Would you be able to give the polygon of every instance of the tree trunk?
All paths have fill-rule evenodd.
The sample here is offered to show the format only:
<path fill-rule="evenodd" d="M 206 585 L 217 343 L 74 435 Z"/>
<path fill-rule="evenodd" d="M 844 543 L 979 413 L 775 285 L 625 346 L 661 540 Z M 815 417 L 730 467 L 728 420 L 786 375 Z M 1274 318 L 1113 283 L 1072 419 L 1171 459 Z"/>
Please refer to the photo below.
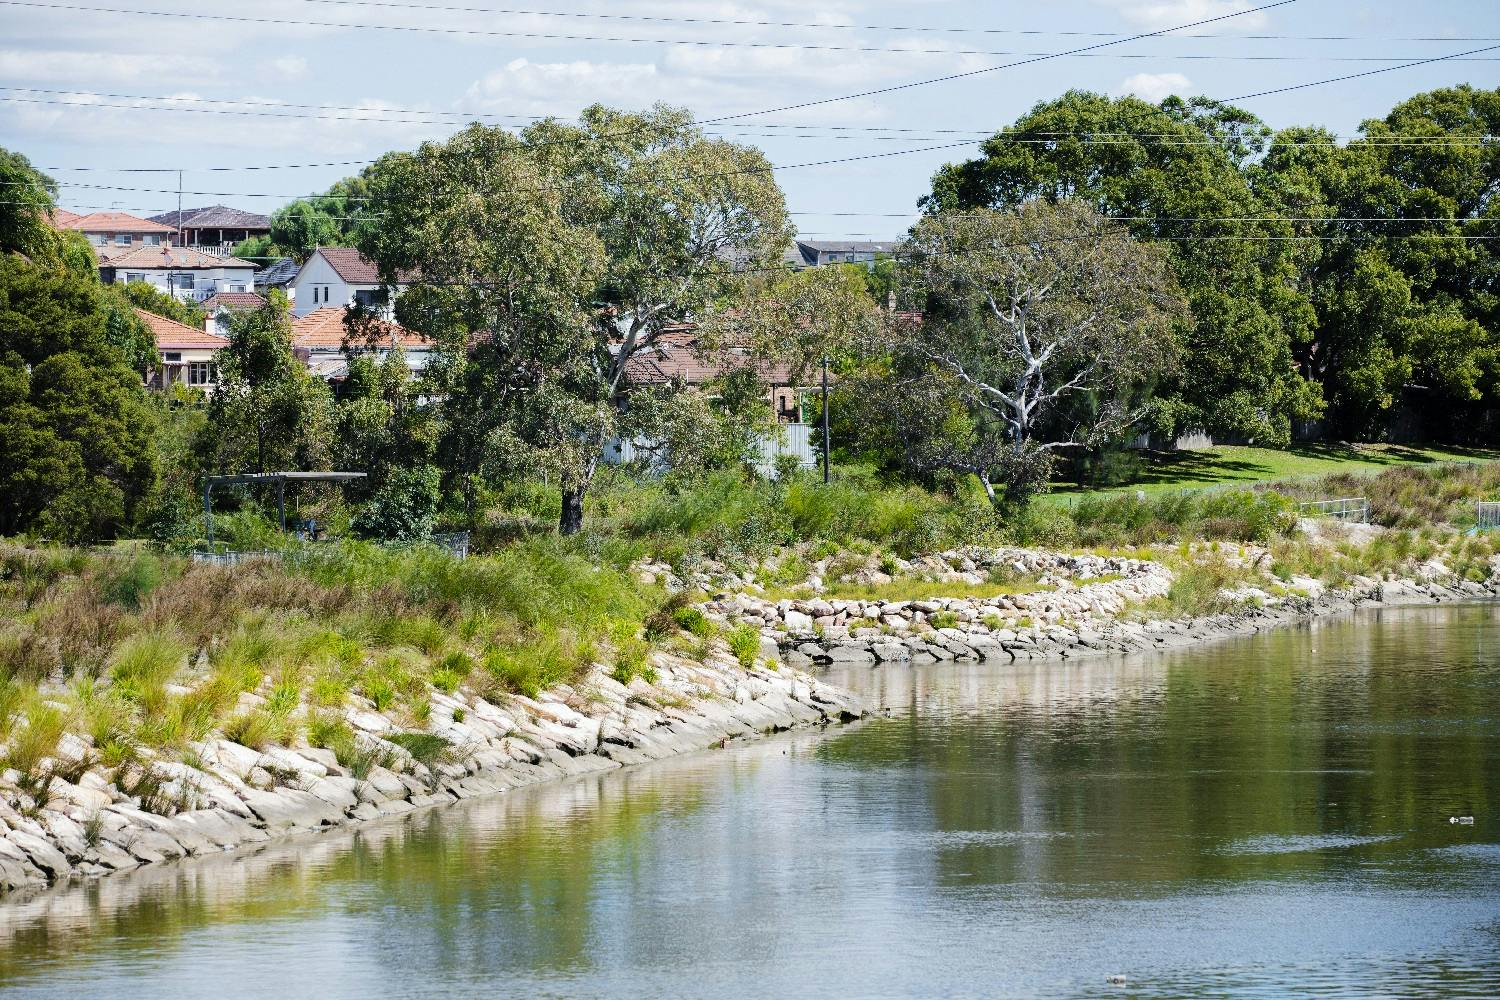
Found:
<path fill-rule="evenodd" d="M 559 533 L 565 536 L 574 534 L 580 531 L 583 525 L 583 508 L 584 490 L 580 489 L 563 489 L 562 494 L 561 514 L 559 524 Z"/>

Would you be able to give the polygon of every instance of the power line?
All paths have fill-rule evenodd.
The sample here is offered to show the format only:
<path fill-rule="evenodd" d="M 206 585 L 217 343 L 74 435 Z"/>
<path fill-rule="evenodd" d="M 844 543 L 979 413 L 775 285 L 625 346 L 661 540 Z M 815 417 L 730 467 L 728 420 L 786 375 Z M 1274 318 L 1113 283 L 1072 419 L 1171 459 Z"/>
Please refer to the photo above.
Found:
<path fill-rule="evenodd" d="M 1132 36 L 1107 36 L 1114 40 L 1066 52 L 933 48 L 720 39 L 634 37 L 536 31 L 319 21 L 278 18 L 259 18 L 227 14 L 87 6 L 31 0 L 0 0 L 0 5 L 121 15 L 239 23 L 267 24 L 363 31 L 402 32 L 435 35 L 511 38 L 558 41 L 691 46 L 697 47 L 875 53 L 882 55 L 923 55 L 1049 58 L 1100 58 L 1146 60 L 1278 62 L 1291 61 L 1344 62 L 1398 62 L 1410 60 L 1412 56 L 1351 56 L 1284 54 L 1128 53 L 1088 51 L 1095 48 L 1148 37 L 1178 37 L 1161 32 Z M 535 13 L 508 10 L 503 13 Z"/>
<path fill-rule="evenodd" d="M 658 23 L 704 24 L 740 27 L 757 27 L 965 34 L 1118 38 L 1122 35 L 1116 32 L 1050 29 L 1031 29 L 869 24 L 848 24 L 696 17 L 532 10 L 392 2 L 388 0 L 302 0 L 307 3 L 414 11 L 436 11 Z M 1383 37 L 1379 36 L 1254 34 L 1186 33 L 1174 31 L 1169 37 L 1202 39 L 1225 38 L 1237 40 L 1312 41 L 1387 41 L 1432 42 L 1500 41 L 1498 37 L 1478 36 L 1445 36 Z"/>
<path fill-rule="evenodd" d="M 878 88 L 835 97 L 812 100 L 755 112 L 744 112 L 707 120 L 702 124 L 714 124 L 768 114 L 780 113 L 857 99 L 899 92 L 939 83 L 955 81 L 1005 69 L 1009 69 L 1162 35 L 1172 32 L 1219 22 L 1295 3 L 1298 0 L 1277 0 L 1273 3 L 1168 28 L 1075 48 L 1067 51 L 994 66 Z"/>
<path fill-rule="evenodd" d="M 253 17 L 227 14 L 88 6 L 32 0 L 0 0 L 0 5 L 118 15 L 236 23 L 263 24 L 363 31 L 400 32 L 445 36 L 514 38 L 538 40 L 760 49 L 874 53 L 882 55 L 970 55 L 1003 57 L 1161 59 L 1256 61 L 1399 61 L 1410 57 L 1275 55 L 1217 55 L 1182 53 L 1102 53 L 1088 50 L 1132 40 L 1166 35 L 1162 32 L 1123 37 L 1063 53 L 943 48 L 928 48 L 715 39 L 612 36 L 558 32 L 446 27 L 430 25 L 402 25 Z"/>
<path fill-rule="evenodd" d="M 1341 82 L 1434 63 L 1457 60 L 1480 53 L 1493 51 L 1500 49 L 1500 45 L 1491 45 L 1458 53 L 1413 61 L 1400 65 L 1370 70 L 1338 77 L 1276 88 L 1230 98 L 1230 102 L 1255 99 L 1261 97 L 1290 92 L 1331 83 Z"/>

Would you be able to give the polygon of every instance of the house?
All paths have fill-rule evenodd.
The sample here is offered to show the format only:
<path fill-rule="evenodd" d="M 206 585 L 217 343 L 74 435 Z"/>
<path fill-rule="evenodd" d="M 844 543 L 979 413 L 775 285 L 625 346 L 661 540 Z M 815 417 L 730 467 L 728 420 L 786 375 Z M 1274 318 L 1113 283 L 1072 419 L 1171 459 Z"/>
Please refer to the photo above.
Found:
<path fill-rule="evenodd" d="M 253 288 L 255 264 L 235 257 L 210 255 L 193 248 L 160 245 L 140 247 L 100 261 L 101 280 L 107 284 L 144 281 L 187 301 L 202 301 L 220 292 L 247 292 Z"/>
<path fill-rule="evenodd" d="M 793 454 L 804 469 L 815 464 L 810 426 L 803 422 L 802 388 L 795 383 L 790 365 L 755 357 L 747 348 L 725 348 L 710 355 L 703 352 L 698 332 L 692 323 L 664 330 L 650 346 L 637 351 L 625 365 L 626 389 L 679 383 L 700 389 L 738 367 L 751 367 L 767 385 L 766 404 L 778 429 L 763 436 L 759 443 L 759 467 L 769 474 L 780 455 Z M 606 445 L 604 461 L 617 464 L 644 458 L 652 466 L 659 464 L 649 442 L 614 439 Z"/>
<path fill-rule="evenodd" d="M 205 331 L 210 334 L 222 336 L 226 335 L 223 330 L 225 319 L 229 313 L 258 309 L 267 303 L 267 299 L 253 292 L 219 291 L 201 302 L 200 306 L 205 312 Z"/>
<path fill-rule="evenodd" d="M 292 320 L 292 347 L 320 377 L 336 384 L 348 375 L 348 362 L 357 354 L 371 354 L 381 360 L 398 346 L 402 350 L 408 367 L 414 372 L 420 372 L 426 367 L 436 347 L 432 340 L 387 320 L 377 319 L 370 322 L 366 339 L 351 336 L 345 322 L 348 306 L 321 308 Z"/>
<path fill-rule="evenodd" d="M 788 252 L 788 261 L 796 268 L 816 267 L 831 264 L 861 263 L 871 267 L 878 257 L 893 254 L 898 244 L 893 242 L 830 241 L 795 240 Z"/>
<path fill-rule="evenodd" d="M 151 217 L 151 221 L 163 224 L 174 231 L 174 244 L 221 252 L 227 252 L 240 242 L 258 236 L 269 235 L 271 219 L 267 216 L 219 205 L 168 212 Z"/>
<path fill-rule="evenodd" d="M 169 245 L 174 230 L 167 226 L 122 212 L 107 211 L 81 215 L 57 209 L 53 214 L 54 224 L 60 229 L 69 229 L 83 232 L 101 262 L 139 249 Z"/>
<path fill-rule="evenodd" d="M 409 276 L 400 276 L 393 290 L 380 281 L 376 265 L 353 248 L 326 247 L 316 249 L 303 265 L 289 285 L 295 315 L 304 316 L 322 308 L 338 308 L 357 305 L 378 313 L 388 320 L 393 317 L 393 300 L 410 280 Z"/>
<path fill-rule="evenodd" d="M 148 388 L 164 390 L 175 384 L 183 384 L 200 388 L 211 393 L 217 385 L 218 373 L 216 355 L 228 342 L 224 338 L 211 335 L 196 328 L 137 308 L 134 313 L 152 330 L 156 343 L 158 362 L 146 379 Z"/>

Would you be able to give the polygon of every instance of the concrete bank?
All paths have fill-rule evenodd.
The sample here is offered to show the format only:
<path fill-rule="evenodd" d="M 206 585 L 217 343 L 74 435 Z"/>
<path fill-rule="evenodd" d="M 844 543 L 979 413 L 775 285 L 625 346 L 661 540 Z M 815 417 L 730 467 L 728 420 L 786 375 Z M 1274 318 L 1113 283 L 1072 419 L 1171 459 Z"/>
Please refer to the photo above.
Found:
<path fill-rule="evenodd" d="M 0 773 L 0 893 L 108 875 L 174 859 L 219 853 L 292 835 L 340 829 L 375 819 L 554 779 L 648 762 L 779 731 L 855 720 L 867 711 L 852 695 L 790 668 L 745 670 L 729 657 L 712 653 L 704 663 L 656 652 L 654 684 L 635 677 L 627 688 L 599 668 L 576 686 L 555 689 L 532 699 L 516 695 L 497 705 L 476 697 L 434 695 L 430 728 L 454 747 L 449 758 L 429 768 L 381 735 L 397 728 L 391 718 L 364 708 L 346 711 L 364 749 L 383 763 L 341 767 L 332 751 L 303 747 L 257 750 L 220 738 L 193 744 L 178 758 L 147 759 L 142 765 L 153 777 L 149 793 L 127 794 L 110 770 L 95 763 L 87 741 L 69 736 L 57 770 L 74 778 L 53 777 L 39 804 L 20 791 L 15 772 Z"/>

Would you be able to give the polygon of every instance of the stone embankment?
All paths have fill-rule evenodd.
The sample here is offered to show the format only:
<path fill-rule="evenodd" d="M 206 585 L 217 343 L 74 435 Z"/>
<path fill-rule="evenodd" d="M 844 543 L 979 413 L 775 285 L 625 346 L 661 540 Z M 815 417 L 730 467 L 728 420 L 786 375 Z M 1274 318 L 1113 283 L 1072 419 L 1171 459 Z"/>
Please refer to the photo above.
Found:
<path fill-rule="evenodd" d="M 257 750 L 221 738 L 194 744 L 178 759 L 152 759 L 145 764 L 161 784 L 148 795 L 125 793 L 93 759 L 86 741 L 68 736 L 69 751 L 81 767 L 73 782 L 54 777 L 40 807 L 16 809 L 17 773 L 0 773 L 0 892 L 105 875 L 175 858 L 222 852 L 292 834 L 331 829 L 552 779 L 660 759 L 770 732 L 856 719 L 866 711 L 851 695 L 790 668 L 744 670 L 736 662 L 712 653 L 704 663 L 654 653 L 655 683 L 636 678 L 626 687 L 598 669 L 577 686 L 554 689 L 533 699 L 516 695 L 497 706 L 481 698 L 434 696 L 431 728 L 454 748 L 430 768 L 381 735 L 395 729 L 392 719 L 368 709 L 347 712 L 363 748 L 385 763 L 354 770 L 341 766 L 332 751 L 306 747 Z M 161 808 L 163 802 L 182 802 L 187 808 Z"/>
<path fill-rule="evenodd" d="M 842 600 L 819 598 L 771 601 L 749 592 L 722 596 L 703 604 L 706 614 L 729 623 L 750 623 L 794 665 L 849 663 L 1064 659 L 1175 648 L 1260 631 L 1290 622 L 1370 606 L 1488 599 L 1500 596 L 1500 563 L 1485 583 L 1460 580 L 1439 563 L 1426 563 L 1416 579 L 1392 581 L 1355 577 L 1346 588 L 1330 590 L 1311 578 L 1294 578 L 1286 584 L 1268 579 L 1265 588 L 1247 586 L 1220 594 L 1233 610 L 1191 619 L 1121 615 L 1130 608 L 1167 595 L 1174 579 L 1168 567 L 1146 560 L 1013 549 L 967 550 L 937 555 L 937 561 L 970 582 L 996 570 L 1036 577 L 1045 590 L 992 597 L 936 597 L 924 600 Z"/>

